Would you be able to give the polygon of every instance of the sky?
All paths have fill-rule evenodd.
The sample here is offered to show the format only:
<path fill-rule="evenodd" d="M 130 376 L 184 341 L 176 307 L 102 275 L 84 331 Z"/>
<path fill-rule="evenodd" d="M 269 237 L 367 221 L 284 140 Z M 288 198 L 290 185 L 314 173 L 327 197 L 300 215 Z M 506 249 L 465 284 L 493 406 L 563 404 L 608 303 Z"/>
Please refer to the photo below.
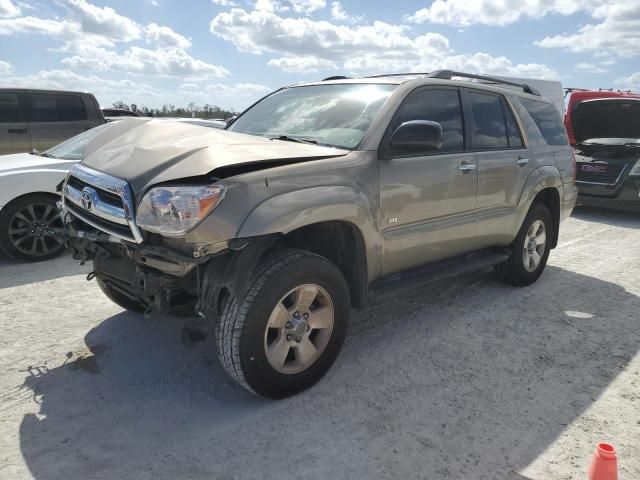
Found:
<path fill-rule="evenodd" d="M 190 103 L 240 110 L 279 86 L 321 79 L 331 75 L 360 76 L 393 72 L 426 72 L 443 68 L 469 72 L 561 80 L 565 87 L 640 89 L 640 0 L 396 0 L 390 1 L 348 0 L 0 0 L 0 87 L 34 87 L 87 91 L 93 93 L 103 107 L 117 101 L 155 108 L 166 105 L 185 106 Z"/>

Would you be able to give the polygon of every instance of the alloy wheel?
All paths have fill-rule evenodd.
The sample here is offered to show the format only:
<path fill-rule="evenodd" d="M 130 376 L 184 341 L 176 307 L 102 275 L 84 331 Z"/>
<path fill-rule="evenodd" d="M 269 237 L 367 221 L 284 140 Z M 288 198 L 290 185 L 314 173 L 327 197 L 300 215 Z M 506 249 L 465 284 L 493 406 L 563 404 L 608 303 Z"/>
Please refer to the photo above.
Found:
<path fill-rule="evenodd" d="M 280 373 L 289 374 L 299 373 L 313 365 L 328 345 L 334 325 L 334 307 L 331 298 L 325 289 L 317 285 L 311 284 L 305 284 L 297 287 L 288 292 L 275 306 L 269 318 L 264 336 L 264 346 L 267 359 L 270 365 Z"/>
<path fill-rule="evenodd" d="M 8 235 L 12 246 L 22 253 L 35 258 L 47 256 L 64 248 L 62 237 L 63 224 L 62 219 L 56 207 L 50 204 L 42 203 L 36 203 L 28 205 L 15 213 L 9 222 Z"/>

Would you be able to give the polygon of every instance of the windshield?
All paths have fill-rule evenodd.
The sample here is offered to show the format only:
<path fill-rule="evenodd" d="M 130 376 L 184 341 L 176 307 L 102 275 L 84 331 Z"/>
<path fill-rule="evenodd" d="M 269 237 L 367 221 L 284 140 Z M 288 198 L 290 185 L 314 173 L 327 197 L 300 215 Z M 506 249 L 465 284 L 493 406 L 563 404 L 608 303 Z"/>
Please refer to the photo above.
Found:
<path fill-rule="evenodd" d="M 387 99 L 397 86 L 386 84 L 328 84 L 289 88 L 276 93 L 262 100 L 242 115 L 229 127 L 229 131 L 268 137 L 309 141 L 317 144 L 349 149 L 353 149 L 357 147 Z"/>
<path fill-rule="evenodd" d="M 85 155 L 85 148 L 89 141 L 106 128 L 107 128 L 112 124 L 104 124 L 86 131 L 67 140 L 57 145 L 46 151 L 43 155 L 49 157 L 66 160 L 83 160 Z"/>

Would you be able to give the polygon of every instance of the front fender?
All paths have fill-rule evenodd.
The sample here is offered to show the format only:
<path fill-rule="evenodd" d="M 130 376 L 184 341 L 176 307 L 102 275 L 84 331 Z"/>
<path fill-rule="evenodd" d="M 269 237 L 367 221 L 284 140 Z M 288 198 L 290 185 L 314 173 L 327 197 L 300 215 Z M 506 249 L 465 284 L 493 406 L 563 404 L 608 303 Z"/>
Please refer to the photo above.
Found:
<path fill-rule="evenodd" d="M 68 169 L 46 168 L 17 172 L 11 172 L 0 175 L 0 209 L 16 198 L 28 194 L 41 192 L 57 194 L 56 187 L 65 177 Z"/>
<path fill-rule="evenodd" d="M 377 227 L 377 207 L 371 204 L 365 194 L 347 186 L 322 186 L 288 192 L 268 199 L 261 203 L 249 214 L 240 227 L 236 235 L 237 239 L 277 233 L 286 234 L 307 225 L 330 221 L 341 221 L 351 224 L 359 229 L 364 239 L 369 277 L 373 278 L 378 274 L 380 267 L 378 260 L 382 251 L 382 238 Z"/>

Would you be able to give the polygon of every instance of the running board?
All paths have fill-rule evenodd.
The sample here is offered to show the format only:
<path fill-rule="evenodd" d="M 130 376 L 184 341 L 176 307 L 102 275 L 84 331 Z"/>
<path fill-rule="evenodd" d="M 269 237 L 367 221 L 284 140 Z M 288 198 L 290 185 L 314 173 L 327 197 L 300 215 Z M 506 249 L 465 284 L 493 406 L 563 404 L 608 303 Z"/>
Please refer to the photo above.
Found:
<path fill-rule="evenodd" d="M 430 283 L 440 281 L 467 274 L 493 266 L 502 262 L 509 258 L 509 254 L 507 250 L 487 249 L 454 257 L 386 276 L 374 282 L 370 287 L 370 293 L 377 293 L 399 282 L 409 279 L 424 281 L 426 283 Z"/>

